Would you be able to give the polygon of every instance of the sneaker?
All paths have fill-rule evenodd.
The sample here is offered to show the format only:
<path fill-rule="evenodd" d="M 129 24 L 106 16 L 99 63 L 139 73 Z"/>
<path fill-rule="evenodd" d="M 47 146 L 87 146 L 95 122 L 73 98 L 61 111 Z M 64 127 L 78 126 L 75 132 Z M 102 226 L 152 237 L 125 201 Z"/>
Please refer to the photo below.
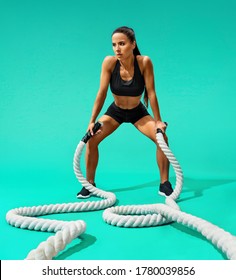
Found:
<path fill-rule="evenodd" d="M 77 193 L 77 198 L 83 198 L 81 199 L 89 198 L 91 196 L 91 192 L 84 187 L 83 187 L 80 192 Z M 93 184 L 92 185 L 96 187 L 95 183 Z"/>
<path fill-rule="evenodd" d="M 168 196 L 172 194 L 173 190 L 173 189 L 170 182 L 168 181 L 165 182 L 160 184 L 159 190 L 159 194 L 163 196 Z"/>

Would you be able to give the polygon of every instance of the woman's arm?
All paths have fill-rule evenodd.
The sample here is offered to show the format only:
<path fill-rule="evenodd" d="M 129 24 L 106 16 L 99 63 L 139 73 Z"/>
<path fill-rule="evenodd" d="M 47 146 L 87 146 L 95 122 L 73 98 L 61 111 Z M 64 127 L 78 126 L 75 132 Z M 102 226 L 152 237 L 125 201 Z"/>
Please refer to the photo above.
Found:
<path fill-rule="evenodd" d="M 114 57 L 110 56 L 107 56 L 104 60 L 102 64 L 102 66 L 100 78 L 100 86 L 94 103 L 88 129 L 92 134 L 92 129 L 96 120 L 96 119 L 100 112 L 104 104 L 106 97 L 109 84 L 110 80 L 111 74 L 112 65 L 114 64 Z"/>
<path fill-rule="evenodd" d="M 162 121 L 159 106 L 156 94 L 155 89 L 154 75 L 153 66 L 152 62 L 148 56 L 144 56 L 143 61 L 143 72 L 145 83 L 146 88 L 148 96 L 148 97 L 155 121 L 157 122 L 157 126 L 162 129 L 165 129 L 166 125 Z"/>

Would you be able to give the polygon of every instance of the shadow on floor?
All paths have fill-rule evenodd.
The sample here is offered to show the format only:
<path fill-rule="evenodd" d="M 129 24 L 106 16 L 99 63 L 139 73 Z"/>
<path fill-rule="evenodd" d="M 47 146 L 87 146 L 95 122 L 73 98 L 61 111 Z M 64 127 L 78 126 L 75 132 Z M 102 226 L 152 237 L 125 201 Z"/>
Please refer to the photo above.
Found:
<path fill-rule="evenodd" d="M 217 187 L 222 186 L 226 184 L 230 184 L 236 182 L 236 179 L 200 179 L 184 178 L 183 188 L 181 193 L 185 195 L 189 193 L 190 195 L 189 197 L 181 198 L 178 199 L 178 202 L 181 202 L 203 196 L 203 194 L 206 190 Z M 156 187 L 159 185 L 159 181 L 153 181 L 149 182 L 138 185 L 126 187 L 113 189 L 108 190 L 108 191 L 116 193 L 141 189 L 144 189 L 150 187 Z M 170 178 L 170 182 L 171 180 L 173 187 L 175 184 L 175 178 Z"/>
<path fill-rule="evenodd" d="M 97 238 L 93 236 L 88 234 L 83 233 L 78 239 L 77 237 L 77 240 L 81 240 L 81 242 L 68 249 L 64 252 L 63 252 L 53 259 L 56 260 L 64 260 L 71 256 L 72 255 L 76 254 L 83 250 L 92 245 L 96 242 Z"/>
<path fill-rule="evenodd" d="M 183 198 L 180 197 L 178 201 L 178 202 L 182 202 L 188 200 L 203 196 L 204 192 L 210 189 L 218 187 L 222 187 L 227 184 L 235 183 L 236 181 L 236 179 L 199 179 L 185 178 L 184 181 L 182 192 L 183 195 L 186 196 L 186 194 L 190 194 L 190 196 Z"/>
<path fill-rule="evenodd" d="M 198 232 L 190 228 L 178 223 L 172 223 L 171 226 L 177 230 L 182 232 L 182 233 L 190 235 L 195 238 L 201 239 L 203 241 L 208 243 L 210 245 L 208 246 L 213 246 L 215 250 L 217 250 L 220 255 L 221 255 L 223 259 L 227 260 L 228 259 L 226 255 L 220 250 L 215 246 L 214 245 L 211 241 L 208 240 Z M 200 251 L 200 248 L 199 249 Z"/>

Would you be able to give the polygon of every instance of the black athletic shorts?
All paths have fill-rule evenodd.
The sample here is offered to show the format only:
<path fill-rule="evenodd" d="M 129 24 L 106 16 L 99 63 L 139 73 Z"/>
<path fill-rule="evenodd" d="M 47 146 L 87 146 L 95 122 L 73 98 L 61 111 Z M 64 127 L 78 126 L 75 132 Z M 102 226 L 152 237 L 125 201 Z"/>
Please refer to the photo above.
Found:
<path fill-rule="evenodd" d="M 150 115 L 147 110 L 145 106 L 140 102 L 138 106 L 134 108 L 130 109 L 123 109 L 119 107 L 113 102 L 108 108 L 105 114 L 111 117 L 121 124 L 124 122 L 133 124 L 145 116 Z"/>

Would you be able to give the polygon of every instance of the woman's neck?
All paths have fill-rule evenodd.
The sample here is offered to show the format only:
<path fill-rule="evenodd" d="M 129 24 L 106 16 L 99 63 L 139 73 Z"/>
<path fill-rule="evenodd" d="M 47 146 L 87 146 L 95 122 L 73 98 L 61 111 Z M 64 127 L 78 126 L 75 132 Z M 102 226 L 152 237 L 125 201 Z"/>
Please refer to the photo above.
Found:
<path fill-rule="evenodd" d="M 127 71 L 128 71 L 133 68 L 134 64 L 134 59 L 135 59 L 134 55 L 131 55 L 131 56 L 127 58 L 124 60 L 120 60 L 120 65 Z"/>

